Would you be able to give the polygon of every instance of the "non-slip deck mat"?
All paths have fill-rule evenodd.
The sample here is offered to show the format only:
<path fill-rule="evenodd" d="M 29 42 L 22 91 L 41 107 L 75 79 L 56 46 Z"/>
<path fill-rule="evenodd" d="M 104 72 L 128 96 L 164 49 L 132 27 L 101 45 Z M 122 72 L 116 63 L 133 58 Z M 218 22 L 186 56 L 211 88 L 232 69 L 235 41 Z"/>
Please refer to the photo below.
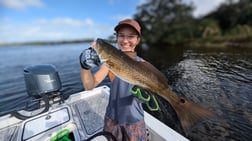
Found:
<path fill-rule="evenodd" d="M 17 126 L 10 126 L 12 127 L 7 127 L 5 128 L 0 130 L 0 141 L 12 141 L 16 140 L 17 132 L 19 127 Z"/>
<path fill-rule="evenodd" d="M 75 106 L 77 113 L 81 120 L 82 124 L 82 126 L 85 130 L 88 135 L 90 135 L 103 128 L 104 124 L 104 117 L 106 109 L 108 102 L 108 100 L 104 93 L 99 95 L 93 96 L 75 104 Z"/>

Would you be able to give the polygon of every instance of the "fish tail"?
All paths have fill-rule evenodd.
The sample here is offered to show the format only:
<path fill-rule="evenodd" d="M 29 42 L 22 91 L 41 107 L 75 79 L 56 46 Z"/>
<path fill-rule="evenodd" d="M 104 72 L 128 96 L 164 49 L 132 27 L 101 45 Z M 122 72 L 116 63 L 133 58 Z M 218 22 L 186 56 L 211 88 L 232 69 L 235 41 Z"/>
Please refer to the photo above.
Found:
<path fill-rule="evenodd" d="M 182 97 L 178 96 L 169 90 L 168 90 L 164 92 L 165 99 L 167 99 L 168 100 L 176 112 L 177 115 L 180 120 L 182 126 L 184 130 L 186 130 L 198 122 L 206 118 L 208 118 L 214 116 L 215 114 L 209 110 L 189 100 Z"/>

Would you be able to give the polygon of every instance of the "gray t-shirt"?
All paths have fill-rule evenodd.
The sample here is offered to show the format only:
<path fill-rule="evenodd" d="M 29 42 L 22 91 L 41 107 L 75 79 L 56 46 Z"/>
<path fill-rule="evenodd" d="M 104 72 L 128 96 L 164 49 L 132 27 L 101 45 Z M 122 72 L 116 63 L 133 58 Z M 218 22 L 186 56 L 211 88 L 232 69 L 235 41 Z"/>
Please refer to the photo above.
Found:
<path fill-rule="evenodd" d="M 144 120 L 144 111 L 141 102 L 134 96 L 130 93 L 130 89 L 134 86 L 133 85 L 126 82 L 115 76 L 115 77 L 111 84 L 110 90 L 110 94 L 109 103 L 106 112 L 106 117 L 115 120 L 121 125 L 129 124 L 133 124 Z M 142 59 L 138 57 L 137 56 L 137 61 L 139 61 Z"/>

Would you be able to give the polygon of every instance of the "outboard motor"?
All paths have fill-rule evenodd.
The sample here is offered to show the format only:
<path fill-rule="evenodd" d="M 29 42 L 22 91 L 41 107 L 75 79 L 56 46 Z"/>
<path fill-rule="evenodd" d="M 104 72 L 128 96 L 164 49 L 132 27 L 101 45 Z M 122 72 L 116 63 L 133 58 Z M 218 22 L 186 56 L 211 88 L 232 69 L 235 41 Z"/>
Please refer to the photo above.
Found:
<path fill-rule="evenodd" d="M 24 69 L 24 77 L 27 91 L 28 95 L 32 96 L 36 98 L 42 97 L 41 96 L 42 94 L 46 94 L 59 91 L 61 88 L 61 82 L 58 73 L 56 69 L 53 65 L 47 64 L 43 64 L 45 65 L 39 65 L 29 66 L 25 68 Z"/>
<path fill-rule="evenodd" d="M 48 111 L 50 107 L 50 103 L 60 102 L 64 102 L 62 97 L 61 96 L 59 91 L 61 88 L 61 83 L 60 78 L 56 69 L 53 65 L 48 64 L 45 64 L 41 65 L 35 65 L 24 68 L 24 77 L 27 91 L 28 95 L 32 96 L 36 100 L 34 101 L 39 101 L 39 106 L 43 106 L 42 111 L 34 115 L 30 116 L 29 111 L 27 115 L 27 111 L 23 110 L 21 113 L 17 111 L 12 112 L 11 114 L 17 118 L 23 120 L 24 120 L 37 115 Z"/>

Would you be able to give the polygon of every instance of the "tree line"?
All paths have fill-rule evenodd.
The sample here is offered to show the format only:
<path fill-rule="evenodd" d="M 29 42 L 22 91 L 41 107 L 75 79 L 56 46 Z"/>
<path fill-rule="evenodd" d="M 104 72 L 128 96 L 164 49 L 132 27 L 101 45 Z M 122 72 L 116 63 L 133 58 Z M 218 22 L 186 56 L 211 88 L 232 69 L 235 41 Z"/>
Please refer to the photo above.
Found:
<path fill-rule="evenodd" d="M 142 28 L 142 38 L 143 42 L 150 46 L 157 45 L 161 46 L 192 45 L 213 45 L 236 46 L 251 46 L 252 28 L 252 0 L 227 0 L 223 3 L 217 8 L 213 11 L 201 17 L 193 17 L 193 11 L 195 7 L 193 3 L 185 3 L 181 0 L 148 0 L 147 2 L 137 7 L 137 12 L 134 17 L 140 24 Z"/>

